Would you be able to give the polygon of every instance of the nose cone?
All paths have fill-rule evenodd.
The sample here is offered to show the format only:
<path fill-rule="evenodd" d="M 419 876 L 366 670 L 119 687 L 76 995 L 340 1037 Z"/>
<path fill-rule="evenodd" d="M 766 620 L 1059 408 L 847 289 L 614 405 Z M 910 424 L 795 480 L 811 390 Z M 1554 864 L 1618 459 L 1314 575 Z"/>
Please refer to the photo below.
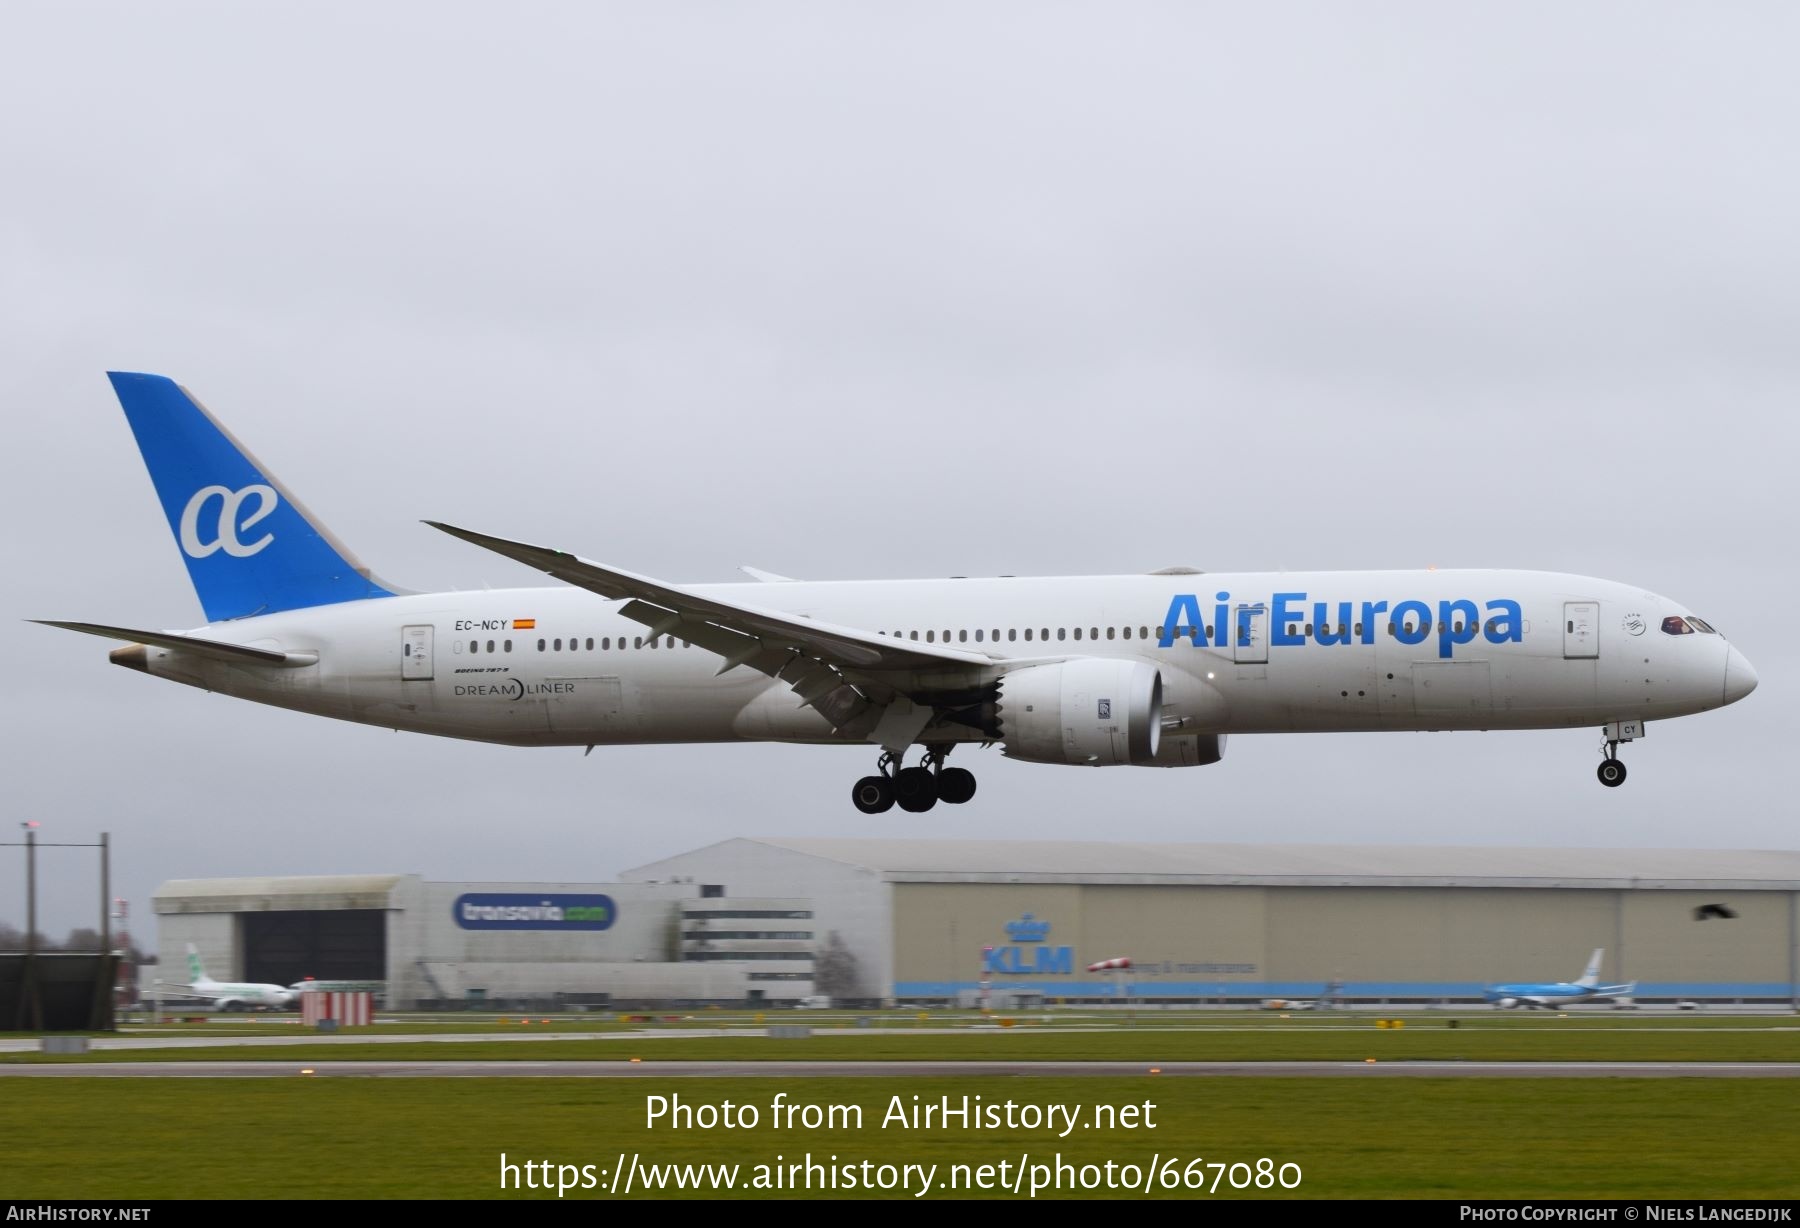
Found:
<path fill-rule="evenodd" d="M 1723 699 L 1725 703 L 1732 703 L 1745 697 L 1755 690 L 1758 684 L 1757 674 L 1744 655 L 1734 647 L 1729 647 L 1725 670 Z"/>

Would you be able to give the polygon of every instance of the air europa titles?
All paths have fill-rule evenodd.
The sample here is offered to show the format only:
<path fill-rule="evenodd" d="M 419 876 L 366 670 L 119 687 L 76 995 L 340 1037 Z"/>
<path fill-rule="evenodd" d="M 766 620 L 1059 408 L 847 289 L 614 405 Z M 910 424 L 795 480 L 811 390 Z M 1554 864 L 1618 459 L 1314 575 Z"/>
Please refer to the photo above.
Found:
<path fill-rule="evenodd" d="M 1161 630 L 1160 647 L 1172 647 L 1177 639 L 1188 639 L 1194 646 L 1231 647 L 1233 626 L 1240 646 L 1252 643 L 1252 619 L 1266 614 L 1269 620 L 1269 647 L 1299 646 L 1310 638 L 1322 645 L 1375 644 L 1378 631 L 1387 630 L 1401 644 L 1418 645 L 1435 633 L 1439 658 L 1451 658 L 1456 646 L 1471 643 L 1479 633 L 1491 644 L 1521 643 L 1523 623 L 1521 604 L 1511 599 L 1491 599 L 1481 608 L 1471 599 L 1439 600 L 1434 608 L 1423 600 L 1310 602 L 1307 592 L 1274 593 L 1270 606 L 1241 604 L 1233 611 L 1229 592 L 1218 592 L 1209 620 L 1194 593 L 1173 596 Z"/>

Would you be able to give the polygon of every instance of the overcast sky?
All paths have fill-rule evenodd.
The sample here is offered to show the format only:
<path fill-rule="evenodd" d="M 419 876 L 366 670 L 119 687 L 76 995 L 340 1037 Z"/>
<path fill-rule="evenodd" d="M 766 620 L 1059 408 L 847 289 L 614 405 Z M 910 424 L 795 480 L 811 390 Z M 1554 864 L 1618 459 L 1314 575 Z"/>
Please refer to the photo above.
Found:
<path fill-rule="evenodd" d="M 413 871 L 435 879 L 608 880 L 625 868 L 739 834 L 1792 848 L 1793 541 L 1800 376 L 1800 76 L 1793 67 L 1800 12 L 1785 4 L 189 5 L 8 3 L 0 11 L 0 502 L 9 666 L 3 716 L 7 820 L 40 819 L 46 840 L 115 835 L 115 880 L 147 938 L 150 893 L 170 877 Z M 982 781 L 974 804 L 863 817 L 847 797 L 873 750 L 753 745 L 521 750 L 399 734 L 246 704 L 109 666 L 104 643 L 18 621 L 33 616 L 183 628 L 203 619 L 104 370 L 159 371 L 186 384 L 383 577 L 416 589 L 535 583 L 543 577 L 420 525 L 428 517 L 549 544 L 672 581 L 736 580 L 738 563 L 809 578 L 1458 566 L 1547 568 L 1620 579 L 1692 604 L 1755 662 L 1761 690 L 1728 710 L 1652 726 L 1618 791 L 1596 783 L 1597 731 L 1234 737 L 1223 765 L 1186 771 L 1078 771 L 959 751 Z M 45 930 L 92 923 L 97 889 L 87 853 L 43 856 Z M 18 852 L 0 849 L 0 920 L 23 921 Z"/>

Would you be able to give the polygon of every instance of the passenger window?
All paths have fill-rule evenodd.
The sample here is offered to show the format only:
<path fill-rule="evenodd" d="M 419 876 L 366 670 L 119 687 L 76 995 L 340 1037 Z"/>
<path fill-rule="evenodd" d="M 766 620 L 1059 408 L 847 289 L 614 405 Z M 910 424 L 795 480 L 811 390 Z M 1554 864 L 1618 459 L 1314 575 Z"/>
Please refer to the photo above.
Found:
<path fill-rule="evenodd" d="M 595 648 L 595 641 L 593 637 L 587 637 L 585 643 L 586 650 L 591 651 Z"/>
<path fill-rule="evenodd" d="M 563 642 L 561 638 L 557 638 L 553 640 L 553 651 L 561 651 L 563 646 Z"/>
<path fill-rule="evenodd" d="M 918 632 L 916 629 L 909 632 L 909 636 L 911 640 L 916 641 L 920 638 Z"/>
<path fill-rule="evenodd" d="M 958 642 L 967 642 L 968 638 L 968 633 L 966 629 L 958 630 Z"/>
<path fill-rule="evenodd" d="M 1058 641 L 1062 641 L 1066 640 L 1066 628 L 1059 628 L 1057 630 L 1057 637 Z"/>
<path fill-rule="evenodd" d="M 1360 638 L 1363 632 L 1363 623 L 1359 621 L 1354 624 L 1354 633 Z"/>
<path fill-rule="evenodd" d="M 1082 639 L 1083 633 L 1081 628 L 1078 627 L 1074 629 L 1074 639 L 1078 641 Z"/>
<path fill-rule="evenodd" d="M 1314 636 L 1313 624 L 1305 624 L 1305 636 L 1310 637 Z"/>
<path fill-rule="evenodd" d="M 984 636 L 984 630 L 979 628 L 975 632 L 975 641 L 978 643 L 983 642 Z"/>
<path fill-rule="evenodd" d="M 636 649 L 642 649 L 644 642 L 642 637 L 633 637 L 633 647 Z"/>
<path fill-rule="evenodd" d="M 1009 628 L 1007 634 L 1007 638 L 1009 642 L 1015 642 L 1017 638 L 1017 628 Z"/>
<path fill-rule="evenodd" d="M 469 646 L 469 652 L 473 654 L 475 653 L 479 653 L 480 649 L 479 641 L 470 641 Z"/>
<path fill-rule="evenodd" d="M 545 651 L 546 643 L 545 639 L 541 638 L 537 640 L 537 650 L 541 652 Z"/>
<path fill-rule="evenodd" d="M 1047 642 L 1050 639 L 1049 628 L 1040 628 L 1040 639 Z"/>
<path fill-rule="evenodd" d="M 1024 637 L 1027 642 L 1033 641 L 1033 629 L 1029 628 L 1025 628 Z"/>
<path fill-rule="evenodd" d="M 1161 640 L 1164 636 L 1165 628 L 1159 625 L 1156 629 L 1156 639 Z"/>
<path fill-rule="evenodd" d="M 1109 626 L 1107 629 L 1107 639 L 1111 640 L 1115 638 L 1115 628 Z"/>
<path fill-rule="evenodd" d="M 1122 628 L 1122 638 L 1128 640 L 1132 638 L 1131 628 L 1128 625 Z"/>
<path fill-rule="evenodd" d="M 951 632 L 949 629 L 945 629 L 943 633 L 943 642 L 947 643 L 951 642 Z"/>
<path fill-rule="evenodd" d="M 927 630 L 926 637 L 927 642 L 935 642 L 935 631 L 931 630 Z"/>
<path fill-rule="evenodd" d="M 603 637 L 601 641 L 601 648 L 604 650 L 610 650 L 611 646 L 610 641 L 610 637 Z"/>
<path fill-rule="evenodd" d="M 1140 638 L 1150 638 L 1148 634 L 1148 628 L 1140 626 Z"/>
<path fill-rule="evenodd" d="M 1672 635 L 1684 635 L 1694 633 L 1693 628 L 1679 616 L 1668 616 L 1662 621 L 1661 629 L 1664 633 Z"/>
<path fill-rule="evenodd" d="M 503 642 L 503 650 L 509 654 L 513 649 L 513 643 L 509 638 Z"/>
<path fill-rule="evenodd" d="M 489 639 L 486 643 L 486 651 L 491 654 L 495 651 L 495 641 Z"/>

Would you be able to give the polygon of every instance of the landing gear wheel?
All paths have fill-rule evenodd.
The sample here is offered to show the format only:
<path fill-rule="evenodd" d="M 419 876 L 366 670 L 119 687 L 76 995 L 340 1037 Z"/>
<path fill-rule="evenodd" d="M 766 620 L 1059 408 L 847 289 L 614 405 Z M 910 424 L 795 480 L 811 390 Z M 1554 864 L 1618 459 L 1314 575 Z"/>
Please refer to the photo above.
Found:
<path fill-rule="evenodd" d="M 895 799 L 903 810 L 915 813 L 929 811 L 939 799 L 938 781 L 929 769 L 922 767 L 902 768 L 894 777 L 893 788 Z"/>
<path fill-rule="evenodd" d="M 971 800 L 976 791 L 976 780 L 972 772 L 959 768 L 944 768 L 937 776 L 938 799 L 946 804 L 961 804 Z"/>
<path fill-rule="evenodd" d="M 1620 760 L 1613 758 L 1609 758 L 1602 761 L 1598 768 L 1597 773 L 1598 778 L 1602 784 L 1608 787 L 1617 787 L 1623 783 L 1626 778 L 1627 772 L 1625 764 Z"/>
<path fill-rule="evenodd" d="M 876 814 L 889 810 L 895 803 L 895 792 L 892 782 L 884 774 L 861 778 L 853 788 L 853 802 L 860 811 L 866 814 Z"/>

